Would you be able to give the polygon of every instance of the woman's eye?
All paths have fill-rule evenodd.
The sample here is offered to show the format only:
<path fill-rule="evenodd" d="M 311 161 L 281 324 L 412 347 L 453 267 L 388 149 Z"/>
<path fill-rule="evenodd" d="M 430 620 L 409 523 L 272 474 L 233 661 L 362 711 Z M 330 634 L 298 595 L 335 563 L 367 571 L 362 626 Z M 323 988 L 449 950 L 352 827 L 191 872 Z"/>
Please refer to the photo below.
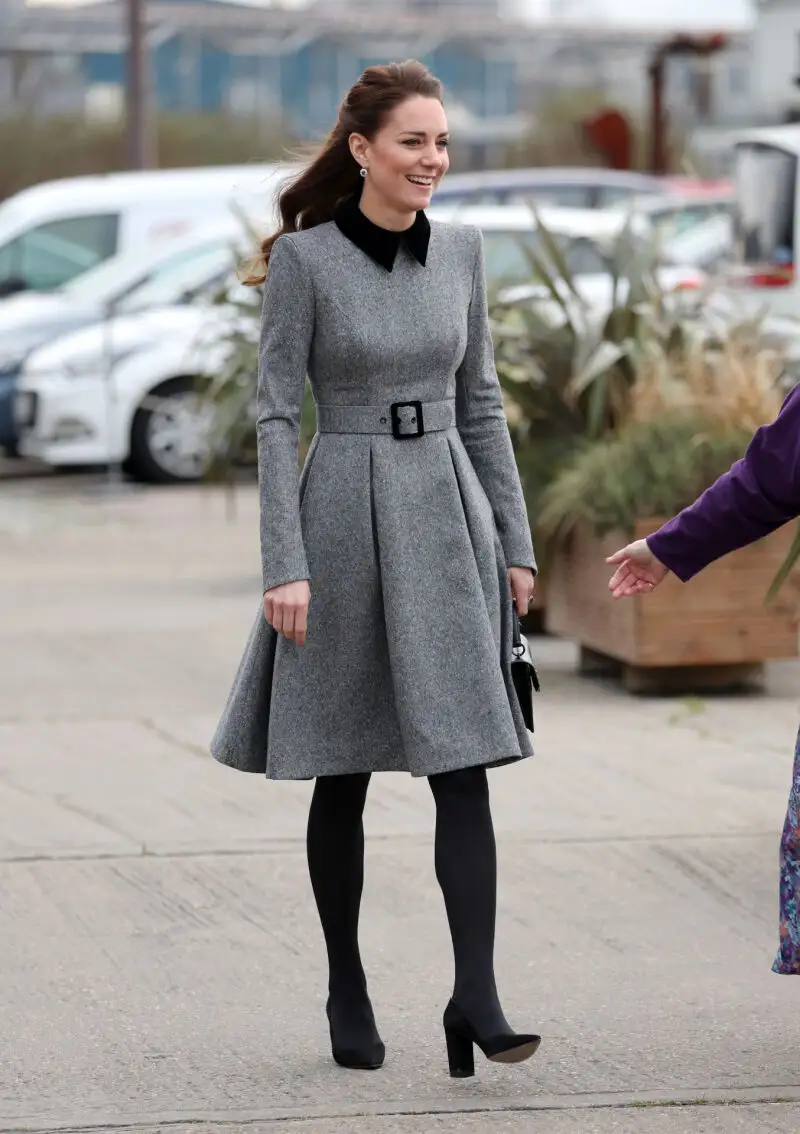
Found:
<path fill-rule="evenodd" d="M 422 139 L 411 138 L 403 140 L 403 144 L 407 146 L 416 146 L 422 143 Z M 436 142 L 438 148 L 448 148 L 450 144 L 450 139 L 441 139 Z"/>

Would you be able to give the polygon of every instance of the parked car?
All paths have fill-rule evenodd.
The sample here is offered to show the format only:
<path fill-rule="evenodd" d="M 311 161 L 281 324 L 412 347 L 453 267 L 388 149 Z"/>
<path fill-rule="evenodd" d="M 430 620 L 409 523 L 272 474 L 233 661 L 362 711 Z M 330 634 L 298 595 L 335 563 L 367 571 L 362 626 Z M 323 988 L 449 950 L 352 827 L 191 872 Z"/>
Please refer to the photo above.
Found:
<path fill-rule="evenodd" d="M 296 166 L 269 164 L 103 174 L 50 181 L 23 190 L 0 203 L 0 298 L 22 290 L 49 291 L 62 286 L 111 257 L 189 234 L 229 214 L 232 204 L 270 222 L 277 190 Z"/>
<path fill-rule="evenodd" d="M 135 476 L 154 482 L 196 480 L 208 465 L 208 410 L 196 393 L 197 379 L 216 372 L 224 361 L 227 335 L 243 316 L 231 305 L 212 305 L 197 272 L 189 272 L 193 302 L 148 305 L 158 298 L 156 288 L 127 297 L 113 320 L 65 335 L 31 353 L 21 369 L 14 412 L 20 433 L 20 452 L 57 466 L 126 462 Z M 488 287 L 494 292 L 532 277 L 533 268 L 524 248 L 542 250 L 536 215 L 527 207 L 459 209 L 456 220 L 482 228 Z M 538 214 L 558 240 L 571 271 L 587 283 L 599 275 L 605 287 L 610 277 L 606 252 L 629 218 L 624 214 L 589 210 L 543 209 Z M 258 305 L 260 292 L 231 283 L 231 295 Z M 450 219 L 450 212 L 430 209 L 431 220 Z M 257 319 L 245 324 L 257 334 Z"/>
<path fill-rule="evenodd" d="M 626 206 L 646 221 L 655 236 L 663 243 L 676 239 L 708 221 L 722 217 L 732 226 L 735 207 L 735 196 L 732 189 L 722 189 L 715 192 L 676 194 L 658 196 L 653 194 L 643 197 L 635 197 Z"/>
<path fill-rule="evenodd" d="M 583 303 L 591 312 L 604 316 L 610 312 L 614 303 L 624 303 L 627 297 L 629 284 L 623 274 L 616 282 L 607 265 L 604 270 L 591 273 L 571 275 L 571 283 Z M 571 290 L 563 280 L 556 280 L 555 284 L 562 299 L 561 303 L 555 301 L 548 287 L 540 283 L 530 283 L 505 289 L 498 295 L 501 302 L 515 303 L 529 301 L 548 313 L 555 325 L 563 320 L 565 304 L 573 307 Z M 701 291 L 709 278 L 702 270 L 688 265 L 662 265 L 655 269 L 656 284 L 667 295 Z"/>
<path fill-rule="evenodd" d="M 230 310 L 204 302 L 122 314 L 112 322 L 108 337 L 98 325 L 71 333 L 35 351 L 23 365 L 14 401 L 20 453 L 58 467 L 124 462 L 137 479 L 162 483 L 197 480 L 204 474 L 208 458 L 206 440 L 209 418 L 197 390 L 196 376 L 209 373 L 222 364 L 227 333 L 234 317 Z"/>
<path fill-rule="evenodd" d="M 624 210 L 594 210 L 543 206 L 534 210 L 528 205 L 502 206 L 466 206 L 433 204 L 428 211 L 429 219 L 474 226 L 482 230 L 487 284 L 490 290 L 496 290 L 502 285 L 527 284 L 532 276 L 531 252 L 540 257 L 546 248 L 538 228 L 540 220 L 549 233 L 556 237 L 570 272 L 579 274 L 608 273 L 607 253 L 627 223 L 633 234 L 646 235 L 647 224 L 635 217 L 629 217 Z"/>
<path fill-rule="evenodd" d="M 98 323 L 118 310 L 141 304 L 162 305 L 179 301 L 195 276 L 201 283 L 210 273 L 219 275 L 229 270 L 236 247 L 243 249 L 244 233 L 242 223 L 231 214 L 227 219 L 206 225 L 189 236 L 145 247 L 105 262 L 54 292 L 46 293 L 28 292 L 13 296 L 0 304 L 0 447 L 12 455 L 16 450 L 17 434 L 12 410 L 14 389 L 25 358 L 35 348 L 72 330 Z"/>
<path fill-rule="evenodd" d="M 588 167 L 513 169 L 448 174 L 434 194 L 433 205 L 513 205 L 530 203 L 582 209 L 601 209 L 623 204 L 635 196 L 650 194 L 662 195 L 673 190 L 673 182 L 669 179 L 637 172 Z"/>
<path fill-rule="evenodd" d="M 693 266 L 711 275 L 720 277 L 730 263 L 733 256 L 734 219 L 731 213 L 719 213 L 664 241 L 660 248 L 661 259 L 664 264 Z"/>
<path fill-rule="evenodd" d="M 767 309 L 772 316 L 795 318 L 800 307 L 800 274 L 798 270 L 798 242 L 800 238 L 800 125 L 793 124 L 743 131 L 735 140 L 736 227 L 731 281 L 737 291 L 737 301 L 752 310 Z"/>

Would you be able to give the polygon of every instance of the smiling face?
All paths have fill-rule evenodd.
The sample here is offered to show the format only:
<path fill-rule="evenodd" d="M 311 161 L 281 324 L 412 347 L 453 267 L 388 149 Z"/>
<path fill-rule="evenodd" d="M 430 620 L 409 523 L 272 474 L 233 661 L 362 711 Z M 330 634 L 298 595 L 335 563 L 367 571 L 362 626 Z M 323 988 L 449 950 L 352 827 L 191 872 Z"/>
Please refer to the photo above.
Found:
<path fill-rule="evenodd" d="M 444 109 L 438 99 L 413 95 L 391 111 L 371 141 L 358 134 L 350 135 L 351 152 L 361 166 L 368 170 L 364 192 L 385 209 L 399 216 L 424 209 L 429 205 L 432 193 L 449 166 L 448 147 L 449 137 Z"/>

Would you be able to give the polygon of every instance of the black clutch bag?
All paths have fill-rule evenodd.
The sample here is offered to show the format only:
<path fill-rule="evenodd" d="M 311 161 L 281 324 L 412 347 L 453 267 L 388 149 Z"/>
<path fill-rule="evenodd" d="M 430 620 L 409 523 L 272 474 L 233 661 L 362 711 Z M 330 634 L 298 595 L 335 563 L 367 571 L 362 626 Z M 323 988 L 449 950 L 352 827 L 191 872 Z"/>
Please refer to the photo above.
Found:
<path fill-rule="evenodd" d="M 533 693 L 540 690 L 539 679 L 531 657 L 528 645 L 521 632 L 519 617 L 515 607 L 512 603 L 512 618 L 513 624 L 511 673 L 517 697 L 526 727 L 530 732 L 534 732 L 533 707 Z"/>

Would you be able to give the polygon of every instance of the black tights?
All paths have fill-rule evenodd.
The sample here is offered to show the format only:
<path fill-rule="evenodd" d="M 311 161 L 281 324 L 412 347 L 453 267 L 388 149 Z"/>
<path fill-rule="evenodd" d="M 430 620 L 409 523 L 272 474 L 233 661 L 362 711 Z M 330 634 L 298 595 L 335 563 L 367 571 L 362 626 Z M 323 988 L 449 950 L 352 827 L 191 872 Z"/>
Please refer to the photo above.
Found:
<path fill-rule="evenodd" d="M 453 945 L 455 972 L 453 997 L 482 1035 L 499 1035 L 509 1030 L 501 1009 L 496 989 L 493 963 L 496 905 L 496 850 L 485 768 L 478 766 L 428 777 L 436 806 L 435 870 L 444 898 Z M 308 820 L 307 845 L 311 881 L 323 929 L 329 962 L 329 987 L 332 1004 L 347 1016 L 346 1004 L 369 1006 L 358 942 L 358 921 L 363 882 L 364 846 L 363 811 L 370 779 L 369 774 L 319 777 L 316 781 Z"/>

